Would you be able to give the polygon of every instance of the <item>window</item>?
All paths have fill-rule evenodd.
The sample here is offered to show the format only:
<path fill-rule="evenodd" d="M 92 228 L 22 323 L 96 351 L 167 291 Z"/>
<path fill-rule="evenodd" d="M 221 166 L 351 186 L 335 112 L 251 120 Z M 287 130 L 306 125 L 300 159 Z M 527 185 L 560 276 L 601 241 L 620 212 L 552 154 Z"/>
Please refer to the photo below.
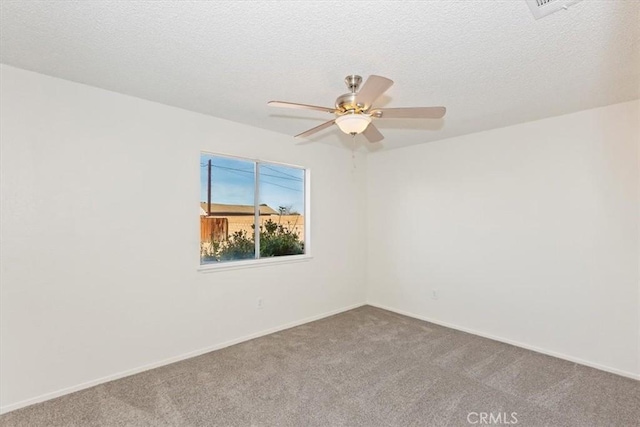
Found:
<path fill-rule="evenodd" d="M 267 162 L 202 153 L 200 165 L 201 171 L 200 232 L 200 266 L 245 260 L 302 255 L 309 252 L 304 243 L 308 233 L 308 224 L 305 217 L 307 203 L 306 184 L 308 180 L 308 171 L 299 167 Z"/>

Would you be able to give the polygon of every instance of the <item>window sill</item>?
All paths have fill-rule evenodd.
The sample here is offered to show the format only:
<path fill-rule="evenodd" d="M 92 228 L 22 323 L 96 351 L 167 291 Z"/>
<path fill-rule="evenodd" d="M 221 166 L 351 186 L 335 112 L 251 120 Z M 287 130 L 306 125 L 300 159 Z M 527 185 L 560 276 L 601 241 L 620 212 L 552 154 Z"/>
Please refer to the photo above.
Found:
<path fill-rule="evenodd" d="M 288 256 L 257 259 L 238 261 L 232 261 L 214 264 L 200 265 L 197 270 L 201 273 L 208 273 L 220 271 L 261 267 L 272 265 L 286 264 L 304 262 L 310 261 L 314 257 L 304 254 L 306 255 L 294 255 Z"/>

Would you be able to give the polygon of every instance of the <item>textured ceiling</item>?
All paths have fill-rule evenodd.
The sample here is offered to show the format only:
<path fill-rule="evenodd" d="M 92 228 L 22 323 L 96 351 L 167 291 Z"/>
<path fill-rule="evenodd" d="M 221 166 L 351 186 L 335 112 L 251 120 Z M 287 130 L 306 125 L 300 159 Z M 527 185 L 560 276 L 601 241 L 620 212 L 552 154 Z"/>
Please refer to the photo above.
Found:
<path fill-rule="evenodd" d="M 640 98 L 640 1 L 587 0 L 536 22 L 524 1 L 376 1 L 356 2 L 334 1 L 53 1 L 1 1 L 0 59 L 3 63 L 291 135 L 315 126 L 328 118 L 325 113 L 268 108 L 265 102 L 274 99 L 332 107 L 336 96 L 347 91 L 342 79 L 348 74 L 378 74 L 393 79 L 396 83 L 376 105 L 391 107 L 443 105 L 449 109 L 444 121 L 382 120 L 375 122 L 387 139 L 367 149 L 395 148 Z M 312 137 L 315 142 L 349 146 L 353 141 L 334 127 Z M 358 136 L 355 144 L 364 145 Z"/>

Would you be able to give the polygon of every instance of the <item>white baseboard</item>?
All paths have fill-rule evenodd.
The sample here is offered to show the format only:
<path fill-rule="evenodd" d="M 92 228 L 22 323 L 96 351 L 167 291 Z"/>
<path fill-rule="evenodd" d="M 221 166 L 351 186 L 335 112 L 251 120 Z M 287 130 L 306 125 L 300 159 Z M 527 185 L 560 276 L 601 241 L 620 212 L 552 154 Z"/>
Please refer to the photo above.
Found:
<path fill-rule="evenodd" d="M 0 407 L 0 414 L 2 414 L 45 401 L 111 381 L 184 360 L 250 340 L 274 333 L 324 318 L 360 307 L 367 304 L 362 303 L 349 306 L 296 321 L 231 340 L 204 348 L 131 369 L 72 386 L 68 387 L 52 392 L 47 393 L 15 403 Z"/>
<path fill-rule="evenodd" d="M 375 303 L 369 302 L 366 304 L 375 307 L 413 318 L 436 324 L 442 326 L 497 341 L 540 353 L 586 366 L 636 380 L 640 380 L 640 374 L 630 372 L 588 361 L 582 359 L 548 350 L 538 347 L 520 342 L 500 337 L 468 328 L 444 322 L 424 316 L 393 308 Z"/>

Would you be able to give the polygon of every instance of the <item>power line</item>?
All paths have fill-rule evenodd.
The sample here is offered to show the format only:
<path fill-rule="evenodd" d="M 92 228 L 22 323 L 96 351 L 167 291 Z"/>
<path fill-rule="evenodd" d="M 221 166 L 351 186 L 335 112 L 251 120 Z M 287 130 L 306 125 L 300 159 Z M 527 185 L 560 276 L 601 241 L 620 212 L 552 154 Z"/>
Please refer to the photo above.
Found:
<path fill-rule="evenodd" d="M 293 180 L 301 181 L 301 183 L 304 179 L 298 176 L 281 171 L 267 164 L 260 163 L 260 167 L 268 169 L 272 171 L 289 177 Z M 234 168 L 228 166 L 224 166 L 212 164 L 213 167 L 221 168 L 226 169 L 231 169 L 249 173 L 253 172 L 254 168 L 252 167 L 248 169 L 244 169 Z M 261 173 L 268 176 L 272 176 L 281 179 L 287 179 L 282 177 L 272 175 Z M 200 163 L 201 167 L 206 167 L 208 163 Z"/>
<path fill-rule="evenodd" d="M 298 182 L 303 182 L 302 180 L 294 177 L 295 178 L 287 178 L 280 176 L 271 174 L 263 173 L 265 172 L 260 172 L 260 176 L 265 176 L 274 177 L 274 178 L 286 180 Z"/>
<path fill-rule="evenodd" d="M 260 180 L 260 183 L 263 183 L 272 185 L 287 189 L 293 191 L 298 192 L 302 192 L 302 190 L 292 188 L 281 185 L 274 183 L 268 181 Z"/>
<path fill-rule="evenodd" d="M 236 168 L 232 168 L 227 166 L 223 166 L 212 164 L 213 167 L 217 167 L 222 168 L 232 169 L 245 172 L 250 172 L 254 171 L 254 167 L 253 166 L 249 168 L 245 169 Z M 200 163 L 201 167 L 206 167 L 208 163 Z"/>
<path fill-rule="evenodd" d="M 252 181 L 254 181 L 254 177 L 252 176 L 245 175 L 241 175 L 240 172 L 245 172 L 247 171 L 237 170 L 232 169 L 228 172 L 234 173 L 237 175 L 242 176 L 240 177 L 248 178 Z"/>
<path fill-rule="evenodd" d="M 262 183 L 272 185 L 286 189 L 297 192 L 302 192 L 302 190 L 297 189 L 285 186 L 268 181 L 263 180 L 265 179 L 260 179 L 259 182 Z M 231 168 L 227 168 L 225 169 L 230 169 L 230 172 L 246 178 L 253 178 L 246 175 L 240 175 L 239 172 L 245 172 L 247 171 L 238 170 Z"/>
<path fill-rule="evenodd" d="M 267 165 L 261 164 L 261 167 L 268 169 L 281 174 L 294 178 L 297 180 L 302 181 L 302 178 L 298 177 L 294 175 L 283 172 Z"/>
<path fill-rule="evenodd" d="M 260 176 L 266 176 L 273 177 L 279 179 L 301 182 L 304 181 L 298 177 L 292 176 L 292 178 L 287 178 L 280 176 L 275 175 L 262 172 L 260 172 Z M 235 171 L 250 174 L 254 174 L 254 170 L 246 170 L 228 167 L 216 165 L 212 165 L 212 167 L 223 169 L 231 171 Z M 207 167 L 206 163 L 205 165 L 201 164 L 201 167 Z"/>

